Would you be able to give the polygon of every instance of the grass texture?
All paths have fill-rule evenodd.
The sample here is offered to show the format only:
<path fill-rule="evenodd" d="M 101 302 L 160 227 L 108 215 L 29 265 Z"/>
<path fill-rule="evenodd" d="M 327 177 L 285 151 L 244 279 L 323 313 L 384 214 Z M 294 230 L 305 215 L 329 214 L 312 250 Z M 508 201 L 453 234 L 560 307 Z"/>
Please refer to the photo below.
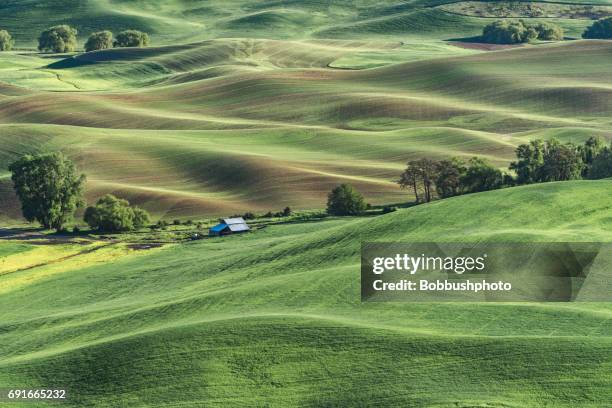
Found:
<path fill-rule="evenodd" d="M 516 241 L 610 241 L 610 180 L 543 184 L 458 197 L 373 218 L 352 218 L 273 226 L 250 234 L 134 252 L 119 245 L 86 254 L 76 266 L 75 259 L 0 276 L 0 319 L 3 329 L 0 362 L 0 387 L 66 387 L 71 398 L 64 406 L 286 406 L 360 406 L 366 405 L 449 407 L 603 407 L 610 398 L 611 307 L 605 304 L 359 303 L 359 250 L 361 241 Z M 115 258 L 101 251 L 116 251 Z"/>

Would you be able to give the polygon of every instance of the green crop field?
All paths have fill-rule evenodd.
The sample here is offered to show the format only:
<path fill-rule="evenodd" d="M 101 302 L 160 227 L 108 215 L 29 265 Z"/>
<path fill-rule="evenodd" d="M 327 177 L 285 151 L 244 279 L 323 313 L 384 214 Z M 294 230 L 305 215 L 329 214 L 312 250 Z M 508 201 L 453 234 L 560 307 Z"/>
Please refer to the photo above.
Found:
<path fill-rule="evenodd" d="M 590 303 L 569 304 L 359 303 L 359 249 L 361 240 L 397 241 L 470 241 L 486 239 L 497 241 L 610 241 L 612 231 L 610 180 L 556 183 L 503 190 L 445 200 L 373 218 L 355 218 L 275 226 L 247 235 L 173 246 L 147 251 L 126 252 L 119 246 L 84 255 L 79 264 L 74 259 L 11 273 L 10 267 L 0 276 L 3 340 L 0 385 L 63 386 L 73 393 L 73 406 L 192 406 L 211 405 L 250 406 L 305 406 L 568 407 L 602 407 L 612 398 L 610 305 Z"/>
<path fill-rule="evenodd" d="M 411 194 L 396 184 L 408 160 L 419 158 L 480 157 L 506 170 L 520 144 L 538 138 L 580 143 L 593 136 L 612 142 L 612 40 L 580 40 L 583 30 L 612 9 L 612 0 L 536 2 L 491 1 L 241 0 L 11 0 L 0 3 L 0 29 L 12 32 L 16 48 L 0 54 L 0 389 L 65 388 L 69 394 L 67 402 L 12 402 L 9 406 L 132 407 L 359 407 L 372 406 L 445 408 L 612 407 L 612 305 L 604 303 L 361 303 L 360 298 L 360 242 L 612 242 L 612 179 L 546 183 L 466 195 L 410 207 Z M 298 214 L 289 220 L 262 221 L 250 234 L 188 242 L 196 226 L 114 235 L 55 235 L 24 222 L 7 166 L 23 154 L 63 151 L 87 177 L 85 197 L 89 205 L 108 192 L 149 210 L 154 221 L 195 220 L 209 227 L 217 217 L 248 212 L 262 214 L 289 206 Z M 499 46 L 477 42 L 484 26 L 498 18 L 523 18 L 530 22 L 553 22 L 565 29 L 564 41 Z M 342 182 L 352 184 L 373 206 L 400 205 L 398 211 L 383 215 L 318 218 L 330 190 Z M 119 48 L 84 53 L 81 49 L 90 32 L 138 29 L 151 34 L 151 47 Z M 54 24 L 69 24 L 79 29 L 77 52 L 62 55 L 36 51 L 38 33 Z"/>

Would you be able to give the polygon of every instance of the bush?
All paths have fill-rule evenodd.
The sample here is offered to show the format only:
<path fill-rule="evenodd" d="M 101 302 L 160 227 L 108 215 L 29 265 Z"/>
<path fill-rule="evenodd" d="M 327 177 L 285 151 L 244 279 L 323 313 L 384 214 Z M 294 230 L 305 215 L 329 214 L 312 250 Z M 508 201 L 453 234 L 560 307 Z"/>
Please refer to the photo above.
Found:
<path fill-rule="evenodd" d="M 537 39 L 547 41 L 556 41 L 563 40 L 564 36 L 564 32 L 562 28 L 554 24 L 543 22 L 535 25 L 534 27 L 538 34 Z"/>
<path fill-rule="evenodd" d="M 120 199 L 110 194 L 108 194 L 99 199 L 95 206 L 88 207 L 85 212 L 84 219 L 91 228 L 100 231 L 116 232 L 121 231 L 127 231 L 144 226 L 149 221 L 149 216 L 147 212 L 137 207 L 131 207 L 127 200 Z"/>
<path fill-rule="evenodd" d="M 285 209 L 283 211 L 283 216 L 288 217 L 292 215 L 292 211 L 290 207 L 285 207 Z"/>
<path fill-rule="evenodd" d="M 97 50 L 108 49 L 113 47 L 113 36 L 112 32 L 108 31 L 99 31 L 91 34 L 88 39 L 84 46 L 86 51 L 89 52 Z"/>
<path fill-rule="evenodd" d="M 42 32 L 38 39 L 39 44 L 37 48 L 41 51 L 49 51 L 57 53 L 72 52 L 76 50 L 77 44 L 77 30 L 67 25 L 59 25 L 50 28 Z"/>
<path fill-rule="evenodd" d="M 145 47 L 149 45 L 150 40 L 148 34 L 137 30 L 127 30 L 118 34 L 113 44 L 114 47 Z"/>
<path fill-rule="evenodd" d="M 550 41 L 555 40 L 562 40 L 565 36 L 562 28 L 554 24 L 542 22 L 535 25 L 531 25 L 527 24 L 522 20 L 515 21 L 511 20 L 499 20 L 485 26 L 483 30 L 482 40 L 489 43 L 504 44 L 512 44 L 529 42 L 537 39 Z"/>
<path fill-rule="evenodd" d="M 516 21 L 498 20 L 484 27 L 482 36 L 482 40 L 489 43 L 504 44 L 509 44 L 522 43 L 534 40 L 538 38 L 538 33 L 533 27 L 529 27 L 524 24 L 522 20 Z"/>
<path fill-rule="evenodd" d="M 267 213 L 263 215 L 263 218 L 272 218 L 274 216 L 272 212 L 268 211 Z"/>
<path fill-rule="evenodd" d="M 12 48 L 14 44 L 12 37 L 8 31 L 4 30 L 0 30 L 0 51 L 10 51 Z"/>
<path fill-rule="evenodd" d="M 367 209 L 362 195 L 351 186 L 347 184 L 342 184 L 331 191 L 328 196 L 327 207 L 327 212 L 332 215 L 357 215 L 362 213 Z"/>
<path fill-rule="evenodd" d="M 385 214 L 393 212 L 394 212 L 398 209 L 396 207 L 388 206 L 384 206 L 382 210 L 382 213 Z"/>
<path fill-rule="evenodd" d="M 191 219 L 187 219 L 189 220 L 186 220 L 184 224 L 187 225 L 193 225 L 193 221 Z"/>
<path fill-rule="evenodd" d="M 79 234 L 81 231 L 79 227 L 80 226 L 75 225 L 73 228 L 72 232 L 75 234 Z"/>
<path fill-rule="evenodd" d="M 181 225 L 181 221 L 178 219 L 174 219 L 173 221 L 173 225 L 177 226 Z"/>
<path fill-rule="evenodd" d="M 244 218 L 246 220 L 252 220 L 256 218 L 255 214 L 251 212 L 247 212 L 243 214 L 242 218 Z"/>
<path fill-rule="evenodd" d="M 595 22 L 589 27 L 585 31 L 582 35 L 583 38 L 588 39 L 612 39 L 612 17 L 606 17 Z"/>
<path fill-rule="evenodd" d="M 503 175 L 501 171 L 489 163 L 485 159 L 475 157 L 469 160 L 465 173 L 461 178 L 461 184 L 464 191 L 469 193 L 486 191 L 501 188 L 503 185 Z"/>
<path fill-rule="evenodd" d="M 134 228 L 137 229 L 141 228 L 147 225 L 150 221 L 150 216 L 149 216 L 148 212 L 138 207 L 132 207 L 132 209 L 134 213 L 134 221 L 133 219 Z"/>

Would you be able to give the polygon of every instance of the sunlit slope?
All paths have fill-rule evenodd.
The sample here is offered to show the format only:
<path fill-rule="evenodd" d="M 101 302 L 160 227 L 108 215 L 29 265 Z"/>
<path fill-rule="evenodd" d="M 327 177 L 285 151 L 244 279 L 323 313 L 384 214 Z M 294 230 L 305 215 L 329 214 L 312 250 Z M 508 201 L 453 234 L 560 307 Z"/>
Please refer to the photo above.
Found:
<path fill-rule="evenodd" d="M 362 0 L 349 2 L 344 0 L 322 1 L 315 0 L 295 1 L 256 1 L 236 0 L 232 1 L 176 0 L 169 1 L 153 0 L 42 0 L 12 0 L 0 6 L 0 26 L 11 31 L 20 47 L 34 47 L 40 32 L 51 25 L 67 23 L 78 28 L 82 42 L 92 32 L 104 29 L 109 29 L 116 32 L 127 29 L 137 29 L 149 32 L 156 44 L 173 44 L 202 39 L 241 37 L 283 39 L 328 38 L 369 38 L 373 37 L 402 39 L 411 38 L 445 39 L 478 35 L 490 19 L 466 16 L 448 12 L 436 7 L 441 2 L 430 0 L 421 0 L 408 3 L 399 3 L 393 0 L 374 2 Z M 563 26 L 569 36 L 578 37 L 590 22 L 588 18 L 568 19 L 554 19 L 547 19 Z M 609 5 L 609 0 L 599 0 L 596 4 Z"/>
<path fill-rule="evenodd" d="M 526 407 L 599 407 L 611 398 L 610 354 L 612 350 L 611 308 L 602 304 L 404 304 L 398 303 L 360 304 L 359 299 L 359 247 L 362 240 L 405 241 L 494 239 L 504 241 L 610 241 L 612 201 L 609 180 L 542 184 L 459 197 L 376 217 L 268 227 L 247 235 L 175 246 L 143 254 L 126 255 L 111 263 L 68 268 L 61 274 L 49 274 L 47 267 L 0 276 L 0 285 L 7 291 L 0 299 L 3 345 L 0 366 L 0 384 L 65 387 L 73 391 L 70 406 L 162 405 L 169 406 L 230 405 L 313 406 L 328 405 L 361 406 L 363 401 L 384 405 Z M 28 277 L 48 273 L 47 278 L 28 282 Z"/>
<path fill-rule="evenodd" d="M 85 75 L 93 71 L 106 91 L 48 92 L 23 85 L 7 84 L 0 93 L 0 137 L 5 147 L 0 158 L 3 168 L 20 154 L 59 149 L 69 154 L 89 177 L 88 198 L 91 202 L 104 192 L 120 193 L 158 215 L 166 217 L 271 210 L 286 204 L 296 208 L 322 208 L 328 191 L 341 181 L 354 184 L 375 204 L 408 200 L 394 182 L 408 159 L 416 157 L 482 156 L 506 168 L 517 145 L 532 137 L 554 137 L 579 142 L 593 135 L 611 138 L 612 78 L 608 73 L 612 55 L 612 43 L 604 41 L 582 41 L 573 43 L 544 45 L 458 57 L 427 60 L 357 71 L 321 68 L 344 51 L 367 49 L 372 43 L 321 42 L 309 43 L 231 40 L 174 47 L 163 47 L 126 54 L 121 50 L 90 54 L 61 62 L 65 68 L 47 68 L 42 71 L 82 88 L 95 85 Z M 0 179 L 3 213 L 11 218 L 19 214 L 7 177 Z M 131 80 L 148 85 L 120 91 L 115 82 L 127 84 Z M 148 67 L 157 73 L 150 75 L 137 67 Z M 133 75 L 119 76 L 132 69 Z"/>

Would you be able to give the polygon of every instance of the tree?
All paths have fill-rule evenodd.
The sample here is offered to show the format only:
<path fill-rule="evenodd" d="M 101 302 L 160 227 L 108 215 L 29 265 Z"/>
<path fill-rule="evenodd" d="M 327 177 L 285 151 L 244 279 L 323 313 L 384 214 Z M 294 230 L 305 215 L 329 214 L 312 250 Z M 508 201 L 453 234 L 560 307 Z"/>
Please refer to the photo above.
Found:
<path fill-rule="evenodd" d="M 114 47 L 145 47 L 149 45 L 150 40 L 148 34 L 137 30 L 127 30 L 118 34 L 113 44 Z"/>
<path fill-rule="evenodd" d="M 407 167 L 401 175 L 398 183 L 401 188 L 411 188 L 415 196 L 415 202 L 418 203 L 420 202 L 419 192 L 422 186 L 421 181 L 421 174 L 418 168 L 412 162 L 408 162 Z"/>
<path fill-rule="evenodd" d="M 60 153 L 50 153 L 52 154 L 27 155 L 14 162 L 9 166 L 15 191 L 21 202 L 23 216 L 30 222 L 37 221 L 46 228 L 51 228 L 61 231 L 68 220 L 72 218 L 74 211 L 84 203 L 82 197 L 85 180 L 85 175 L 78 175 L 75 165 Z"/>
<path fill-rule="evenodd" d="M 150 216 L 148 212 L 138 207 L 132 207 L 132 208 L 134 215 L 133 224 L 135 229 L 139 229 L 142 228 L 147 225 L 150 221 Z"/>
<path fill-rule="evenodd" d="M 113 47 L 113 36 L 112 32 L 108 31 L 99 31 L 91 34 L 85 44 L 85 51 L 89 52 L 97 50 L 108 49 Z"/>
<path fill-rule="evenodd" d="M 461 194 L 461 178 L 465 175 L 466 169 L 465 163 L 460 158 L 453 158 L 446 160 L 442 160 L 436 163 L 436 175 L 435 184 L 438 195 L 443 198 L 450 197 Z"/>
<path fill-rule="evenodd" d="M 563 40 L 564 36 L 564 30 L 559 26 L 551 23 L 545 22 L 540 22 L 533 27 L 538 34 L 537 39 L 547 41 L 556 41 Z"/>
<path fill-rule="evenodd" d="M 554 138 L 546 142 L 546 150 L 544 154 L 544 162 L 542 166 L 539 181 L 545 182 L 550 181 L 563 181 L 580 179 L 584 165 L 581 152 L 578 147 L 571 143 L 562 144 Z"/>
<path fill-rule="evenodd" d="M 283 216 L 286 217 L 290 216 L 292 215 L 292 211 L 290 207 L 285 207 L 283 211 Z"/>
<path fill-rule="evenodd" d="M 332 215 L 357 215 L 363 213 L 366 209 L 366 204 L 364 201 L 363 196 L 350 185 L 346 184 L 342 184 L 334 189 L 328 194 L 327 208 L 327 212 Z"/>
<path fill-rule="evenodd" d="M 497 20 L 484 27 L 481 39 L 486 42 L 500 44 L 511 44 L 528 42 L 538 38 L 538 33 L 534 27 L 528 26 L 521 20 L 516 21 L 510 20 Z"/>
<path fill-rule="evenodd" d="M 503 185 L 503 175 L 501 171 L 482 158 L 474 157 L 469 160 L 465 173 L 461 178 L 461 185 L 464 190 L 469 193 L 486 191 L 501 188 Z"/>
<path fill-rule="evenodd" d="M 481 39 L 487 43 L 508 44 L 523 43 L 532 41 L 537 39 L 550 41 L 555 40 L 562 40 L 564 36 L 563 28 L 551 23 L 543 22 L 533 25 L 528 24 L 522 20 L 497 20 L 484 27 Z"/>
<path fill-rule="evenodd" d="M 583 38 L 588 39 L 612 39 L 612 17 L 606 17 L 595 22 L 589 27 L 585 31 L 582 35 Z"/>
<path fill-rule="evenodd" d="M 586 171 L 590 167 L 597 156 L 605 147 L 603 140 L 599 137 L 591 136 L 584 143 L 584 145 L 581 149 L 582 157 L 582 161 L 584 162 Z"/>
<path fill-rule="evenodd" d="M 518 146 L 515 151 L 518 160 L 510 164 L 510 170 L 516 171 L 517 177 L 517 184 L 529 184 L 541 181 L 540 180 L 540 173 L 544 160 L 545 142 L 540 139 L 536 139 L 527 144 L 523 144 Z"/>
<path fill-rule="evenodd" d="M 8 31 L 4 30 L 0 30 L 0 51 L 10 51 L 12 48 L 14 44 L 12 37 Z"/>
<path fill-rule="evenodd" d="M 37 48 L 41 51 L 49 51 L 57 53 L 72 52 L 76 50 L 77 44 L 77 30 L 67 25 L 59 25 L 49 28 L 41 33 L 38 39 L 39 44 Z"/>
<path fill-rule="evenodd" d="M 144 210 L 137 207 L 131 207 L 128 200 L 120 199 L 111 194 L 107 194 L 98 200 L 95 206 L 91 206 L 86 209 L 84 216 L 85 222 L 93 229 L 111 232 L 127 231 L 142 227 L 149 222 L 149 214 Z"/>
<path fill-rule="evenodd" d="M 432 198 L 432 188 L 436 175 L 436 162 L 427 158 L 409 161 L 406 169 L 402 174 L 398 182 L 402 188 L 412 188 L 415 195 L 415 199 L 418 204 L 419 201 L 419 191 L 423 192 L 422 198 L 424 202 L 430 202 Z"/>
<path fill-rule="evenodd" d="M 612 143 L 610 147 L 606 147 L 601 150 L 594 159 L 592 163 L 591 168 L 588 175 L 590 179 L 599 179 L 612 177 Z"/>

